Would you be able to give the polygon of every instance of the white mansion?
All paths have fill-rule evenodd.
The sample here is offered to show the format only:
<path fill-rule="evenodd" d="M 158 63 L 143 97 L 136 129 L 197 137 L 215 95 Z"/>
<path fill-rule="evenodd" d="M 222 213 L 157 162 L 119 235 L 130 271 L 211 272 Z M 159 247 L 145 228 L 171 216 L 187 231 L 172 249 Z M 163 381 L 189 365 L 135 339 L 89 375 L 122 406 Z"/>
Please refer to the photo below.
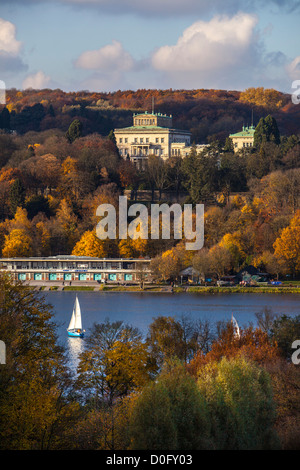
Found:
<path fill-rule="evenodd" d="M 139 167 L 142 168 L 149 155 L 155 155 L 165 159 L 174 156 L 184 157 L 189 154 L 191 147 L 191 132 L 183 130 L 174 129 L 172 126 L 172 116 L 168 116 L 160 113 L 146 113 L 136 114 L 133 115 L 133 126 L 125 128 L 115 129 L 114 132 L 118 149 L 122 158 L 128 158 Z M 204 146 L 197 146 L 199 151 Z"/>

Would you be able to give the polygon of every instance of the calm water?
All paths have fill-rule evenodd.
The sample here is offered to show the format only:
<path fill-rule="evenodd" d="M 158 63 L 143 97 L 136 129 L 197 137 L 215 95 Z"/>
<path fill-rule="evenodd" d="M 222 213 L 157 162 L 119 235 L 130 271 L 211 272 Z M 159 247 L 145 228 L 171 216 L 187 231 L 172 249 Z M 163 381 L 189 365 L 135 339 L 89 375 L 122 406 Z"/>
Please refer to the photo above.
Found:
<path fill-rule="evenodd" d="M 214 323 L 221 320 L 230 321 L 232 312 L 241 327 L 251 323 L 256 324 L 255 313 L 260 311 L 265 307 L 271 308 L 274 313 L 285 314 L 292 316 L 300 314 L 300 294 L 229 294 L 204 294 L 136 293 L 90 292 L 79 291 L 77 294 L 81 305 L 83 325 L 87 335 L 94 323 L 102 323 L 107 317 L 111 321 L 121 320 L 138 328 L 146 335 L 149 324 L 158 316 L 171 316 L 178 320 L 183 314 L 193 319 L 207 319 Z M 78 355 L 84 348 L 84 339 L 74 338 L 68 338 L 66 330 L 69 323 L 76 295 L 76 292 L 64 292 L 50 291 L 44 293 L 47 302 L 53 306 L 54 320 L 57 324 L 60 343 L 66 347 L 71 367 L 76 367 Z"/>

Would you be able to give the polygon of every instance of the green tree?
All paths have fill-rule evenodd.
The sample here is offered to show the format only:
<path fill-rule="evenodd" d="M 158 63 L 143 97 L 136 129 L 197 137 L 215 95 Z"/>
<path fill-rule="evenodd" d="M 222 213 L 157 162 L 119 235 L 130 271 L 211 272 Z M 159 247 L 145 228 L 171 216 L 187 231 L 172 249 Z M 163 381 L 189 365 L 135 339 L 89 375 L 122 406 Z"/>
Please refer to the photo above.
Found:
<path fill-rule="evenodd" d="M 133 410 L 130 422 L 130 433 L 132 442 L 131 447 L 135 450 L 176 450 L 176 429 L 172 414 L 170 400 L 168 392 L 162 384 L 158 383 L 152 383 L 144 389 L 137 402 Z"/>
<path fill-rule="evenodd" d="M 184 183 L 185 189 L 188 190 L 191 200 L 194 204 L 201 203 L 214 199 L 214 193 L 218 188 L 217 181 L 218 183 L 217 173 L 218 175 L 217 161 L 216 157 L 202 152 L 201 151 L 198 155 L 195 148 L 193 148 L 188 156 L 184 158 L 182 165 L 182 170 L 185 177 Z"/>
<path fill-rule="evenodd" d="M 195 450 L 211 448 L 209 414 L 205 400 L 197 388 L 196 382 L 189 376 L 182 365 L 177 361 L 172 361 L 164 365 L 166 366 L 156 381 L 144 389 L 134 405 L 131 420 L 132 449 L 143 449 L 154 450 L 158 449 L 171 450 Z"/>
<path fill-rule="evenodd" d="M 276 120 L 270 114 L 265 118 L 261 118 L 258 124 L 255 129 L 254 136 L 254 147 L 260 147 L 263 143 L 268 142 L 273 142 L 277 145 L 281 144 L 280 143 L 280 135 Z"/>
<path fill-rule="evenodd" d="M 78 138 L 82 136 L 82 130 L 83 126 L 80 120 L 78 119 L 74 119 L 76 120 L 73 120 L 69 127 L 67 132 L 66 135 L 67 140 L 71 143 L 75 141 Z"/>
<path fill-rule="evenodd" d="M 274 428 L 276 415 L 272 392 L 272 386 L 269 374 L 263 369 L 253 363 L 246 361 L 243 357 L 228 359 L 224 358 L 219 362 L 211 362 L 199 370 L 198 387 L 208 402 L 213 430 L 212 431 L 216 448 L 222 450 L 257 450 L 278 448 L 279 444 Z"/>

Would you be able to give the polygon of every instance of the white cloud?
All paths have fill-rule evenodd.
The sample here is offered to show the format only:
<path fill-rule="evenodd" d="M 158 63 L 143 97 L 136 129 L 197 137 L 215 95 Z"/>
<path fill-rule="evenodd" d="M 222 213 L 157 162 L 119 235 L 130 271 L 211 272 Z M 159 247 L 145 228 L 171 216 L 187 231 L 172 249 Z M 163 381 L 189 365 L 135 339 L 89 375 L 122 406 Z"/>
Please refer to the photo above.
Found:
<path fill-rule="evenodd" d="M 27 65 L 24 64 L 19 54 L 21 50 L 22 46 L 22 42 L 16 39 L 16 28 L 14 24 L 1 18 L 0 19 L 0 67 L 2 78 L 8 79 L 13 75 L 19 72 L 27 69 Z M 7 83 L 9 84 L 9 80 Z"/>
<path fill-rule="evenodd" d="M 300 55 L 299 55 L 291 62 L 288 64 L 286 68 L 289 76 L 292 80 L 299 80 L 300 78 Z"/>
<path fill-rule="evenodd" d="M 15 34 L 16 36 L 16 28 L 14 24 L 1 18 L 0 19 L 0 52 L 10 54 L 15 56 L 19 54 L 22 43 L 16 39 Z"/>
<path fill-rule="evenodd" d="M 24 80 L 22 84 L 22 88 L 25 89 L 29 88 L 36 89 L 40 89 L 47 88 L 51 80 L 51 78 L 50 77 L 45 75 L 43 71 L 38 71 L 37 73 L 27 76 Z"/>
<path fill-rule="evenodd" d="M 231 18 L 225 17 L 215 17 L 208 22 L 200 21 L 196 22 L 186 29 L 178 40 L 177 44 L 172 46 L 164 46 L 158 49 L 154 54 L 152 58 L 152 63 L 155 68 L 159 70 L 170 71 L 197 71 L 202 72 L 214 70 L 220 70 L 236 64 L 247 51 L 252 41 L 254 28 L 257 24 L 257 20 L 256 16 L 244 13 L 240 13 Z"/>
<path fill-rule="evenodd" d="M 120 42 L 114 40 L 111 44 L 106 45 L 101 48 L 97 50 L 87 51 L 83 52 L 76 61 L 75 64 L 76 67 L 85 69 L 94 70 L 101 70 L 104 72 L 117 71 L 124 71 L 132 69 L 134 65 L 134 61 L 131 55 L 125 50 Z"/>

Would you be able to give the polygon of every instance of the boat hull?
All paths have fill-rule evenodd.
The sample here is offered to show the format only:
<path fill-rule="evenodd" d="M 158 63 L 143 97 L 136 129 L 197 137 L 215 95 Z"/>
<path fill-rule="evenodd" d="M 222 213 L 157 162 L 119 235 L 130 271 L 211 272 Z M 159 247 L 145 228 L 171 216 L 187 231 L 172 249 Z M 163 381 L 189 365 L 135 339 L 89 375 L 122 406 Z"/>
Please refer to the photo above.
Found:
<path fill-rule="evenodd" d="M 82 338 L 84 335 L 84 333 L 82 332 L 72 331 L 68 331 L 68 336 L 73 337 L 78 337 Z"/>

